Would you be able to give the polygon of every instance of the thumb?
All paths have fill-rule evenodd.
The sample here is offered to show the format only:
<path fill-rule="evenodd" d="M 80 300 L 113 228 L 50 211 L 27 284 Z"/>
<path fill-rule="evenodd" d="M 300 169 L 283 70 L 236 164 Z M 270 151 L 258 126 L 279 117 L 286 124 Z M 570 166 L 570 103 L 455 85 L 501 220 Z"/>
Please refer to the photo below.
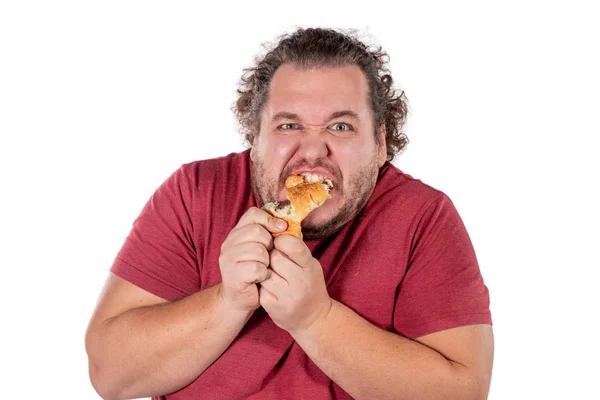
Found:
<path fill-rule="evenodd" d="M 260 209 L 256 207 L 251 207 L 240 219 L 235 228 L 240 228 L 247 225 L 252 224 L 258 224 L 262 226 L 269 231 L 273 233 L 285 231 L 287 228 L 287 221 L 277 218 L 272 214 L 264 209 Z"/>
<path fill-rule="evenodd" d="M 269 217 L 268 225 L 267 229 L 271 231 L 272 232 L 282 232 L 286 230 L 288 226 L 287 222 L 285 220 L 274 217 L 270 216 L 272 217 Z"/>
<path fill-rule="evenodd" d="M 263 208 L 264 213 L 267 217 L 266 222 L 262 225 L 264 225 L 266 229 L 273 233 L 282 232 L 288 228 L 288 224 L 285 220 L 278 218 L 277 212 L 273 210 L 267 208 Z"/>

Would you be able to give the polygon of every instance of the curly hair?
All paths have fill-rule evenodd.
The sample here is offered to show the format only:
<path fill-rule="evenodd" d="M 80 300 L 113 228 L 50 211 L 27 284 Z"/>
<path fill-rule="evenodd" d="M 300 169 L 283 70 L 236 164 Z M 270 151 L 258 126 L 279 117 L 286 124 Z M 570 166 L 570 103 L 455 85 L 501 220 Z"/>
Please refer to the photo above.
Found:
<path fill-rule="evenodd" d="M 284 63 L 291 63 L 301 68 L 324 67 L 338 67 L 348 65 L 357 65 L 365 74 L 369 87 L 370 104 L 373 117 L 375 134 L 379 131 L 381 124 L 385 124 L 386 132 L 387 160 L 391 161 L 408 143 L 408 139 L 403 130 L 408 112 L 408 104 L 404 91 L 397 95 L 388 66 L 389 56 L 381 47 L 370 47 L 360 40 L 354 30 L 348 31 L 320 28 L 299 28 L 293 34 L 282 34 L 274 45 L 263 45 L 267 51 L 263 56 L 256 56 L 254 67 L 246 68 L 239 82 L 237 91 L 238 97 L 232 109 L 236 117 L 247 144 L 252 145 L 260 129 L 260 114 L 267 99 L 270 83 L 277 69 Z"/>

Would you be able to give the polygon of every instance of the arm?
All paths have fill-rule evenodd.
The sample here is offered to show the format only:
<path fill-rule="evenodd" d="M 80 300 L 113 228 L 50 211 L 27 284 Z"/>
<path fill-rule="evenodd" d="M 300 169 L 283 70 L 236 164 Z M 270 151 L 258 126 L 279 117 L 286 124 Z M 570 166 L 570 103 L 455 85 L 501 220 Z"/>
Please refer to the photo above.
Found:
<path fill-rule="evenodd" d="M 493 353 L 493 339 L 490 325 L 467 326 L 443 331 L 412 340 L 376 327 L 344 305 L 330 298 L 324 281 L 322 267 L 303 242 L 288 235 L 283 235 L 275 239 L 271 257 L 272 274 L 261 284 L 260 298 L 261 304 L 277 325 L 290 333 L 305 352 L 323 372 L 353 397 L 359 399 L 486 399 L 491 373 Z"/>
<path fill-rule="evenodd" d="M 271 233 L 286 230 L 286 224 L 277 224 L 277 220 L 263 211 L 253 207 L 244 214 L 222 245 L 219 261 L 222 282 L 180 300 L 170 303 L 114 275 L 110 276 L 90 322 L 86 335 L 86 348 L 89 359 L 90 376 L 93 386 L 102 397 L 113 399 L 158 396 L 174 392 L 186 386 L 200 375 L 227 349 L 256 309 L 260 306 L 257 283 L 263 281 L 268 275 L 268 251 L 273 245 Z"/>
<path fill-rule="evenodd" d="M 334 301 L 326 317 L 316 321 L 307 329 L 292 334 L 297 342 L 320 369 L 341 387 L 356 399 L 486 399 L 489 388 L 493 355 L 493 338 L 491 325 L 479 325 L 456 328 L 425 336 L 414 341 L 376 327 L 339 302 Z"/>
<path fill-rule="evenodd" d="M 90 377 L 94 387 L 103 398 L 112 399 L 155 396 L 177 391 L 194 380 L 222 354 L 242 329 L 251 314 L 231 310 L 221 297 L 221 284 L 206 289 L 181 300 L 170 303 L 143 290 L 111 273 L 86 334 L 86 348 L 89 358 Z"/>

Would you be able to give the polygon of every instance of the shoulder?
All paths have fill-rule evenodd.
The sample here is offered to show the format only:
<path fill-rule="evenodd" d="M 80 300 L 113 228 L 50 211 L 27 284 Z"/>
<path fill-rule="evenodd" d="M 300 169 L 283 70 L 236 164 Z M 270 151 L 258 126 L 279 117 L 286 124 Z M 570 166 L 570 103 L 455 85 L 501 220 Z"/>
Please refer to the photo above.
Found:
<path fill-rule="evenodd" d="M 358 218 L 348 225 L 348 231 L 355 235 L 372 236 L 377 243 L 372 247 L 383 248 L 399 248 L 404 254 L 403 258 L 407 259 L 415 232 L 427 216 L 436 210 L 448 208 L 446 204 L 451 204 L 447 195 L 442 191 L 404 172 L 390 163 L 386 163 L 380 170 L 376 186 L 370 198 Z M 382 232 L 389 233 L 382 236 Z"/>
<path fill-rule="evenodd" d="M 382 203 L 389 206 L 397 205 L 402 207 L 405 211 L 414 213 L 430 206 L 435 203 L 449 198 L 443 191 L 428 184 L 403 171 L 389 162 L 380 168 L 377 184 L 371 197 L 370 203 L 375 204 Z"/>
<path fill-rule="evenodd" d="M 241 152 L 230 153 L 224 156 L 206 159 L 197 160 L 185 163 L 181 165 L 177 172 L 186 176 L 192 182 L 199 182 L 209 177 L 218 177 L 230 179 L 239 176 L 244 176 L 243 172 L 250 169 L 249 149 Z"/>
<path fill-rule="evenodd" d="M 208 190 L 213 190 L 217 187 L 236 187 L 243 185 L 244 181 L 249 179 L 251 167 L 249 154 L 249 150 L 240 152 L 232 153 L 223 156 L 192 161 L 181 164 L 172 174 L 170 180 L 179 182 L 179 186 L 187 186 L 192 192 L 196 192 L 200 191 L 204 193 Z"/>
<path fill-rule="evenodd" d="M 200 206 L 200 202 L 218 195 L 226 195 L 231 188 L 244 189 L 248 186 L 249 172 L 251 168 L 249 160 L 249 151 L 245 151 L 214 158 L 197 160 L 180 164 L 161 185 L 154 196 L 166 196 L 172 199 L 180 199 L 189 209 L 194 209 Z"/>

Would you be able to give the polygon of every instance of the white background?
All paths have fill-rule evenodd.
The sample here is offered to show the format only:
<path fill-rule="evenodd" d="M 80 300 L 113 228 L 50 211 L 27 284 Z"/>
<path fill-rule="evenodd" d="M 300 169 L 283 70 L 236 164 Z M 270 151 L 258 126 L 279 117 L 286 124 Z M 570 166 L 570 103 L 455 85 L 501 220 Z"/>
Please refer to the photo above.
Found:
<path fill-rule="evenodd" d="M 447 193 L 454 201 L 471 234 L 490 293 L 496 340 L 496 354 L 490 399 L 598 399 L 598 283 L 600 224 L 597 194 L 600 79 L 598 14 L 591 2 L 386 2 L 373 0 L 362 2 L 244 2 L 237 5 L 223 1 L 207 6 L 199 2 L 97 1 L 3 1 L 0 6 L 0 238 L 1 292 L 0 391 L 5 398 L 96 399 L 88 380 L 84 331 L 111 263 L 142 206 L 159 184 L 182 163 L 243 150 L 230 109 L 242 69 L 250 65 L 261 44 L 294 27 L 315 25 L 358 29 L 382 44 L 391 56 L 391 68 L 398 86 L 405 90 L 412 110 L 407 130 L 411 143 L 395 164 L 408 173 Z"/>

